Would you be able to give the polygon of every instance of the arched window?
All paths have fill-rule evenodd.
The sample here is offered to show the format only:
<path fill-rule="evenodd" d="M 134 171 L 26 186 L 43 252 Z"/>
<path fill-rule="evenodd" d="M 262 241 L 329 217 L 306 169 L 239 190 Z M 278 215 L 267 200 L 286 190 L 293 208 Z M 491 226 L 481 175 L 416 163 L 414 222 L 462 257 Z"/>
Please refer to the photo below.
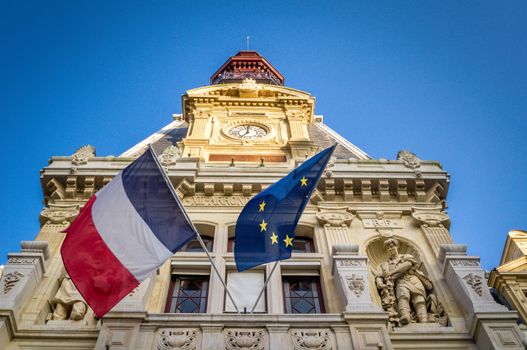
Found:
<path fill-rule="evenodd" d="M 195 224 L 196 228 L 200 234 L 201 237 L 208 251 L 211 252 L 213 251 L 214 241 L 215 226 L 211 225 L 203 224 Z M 197 238 L 190 241 L 179 250 L 182 252 L 204 252 L 203 248 Z"/>

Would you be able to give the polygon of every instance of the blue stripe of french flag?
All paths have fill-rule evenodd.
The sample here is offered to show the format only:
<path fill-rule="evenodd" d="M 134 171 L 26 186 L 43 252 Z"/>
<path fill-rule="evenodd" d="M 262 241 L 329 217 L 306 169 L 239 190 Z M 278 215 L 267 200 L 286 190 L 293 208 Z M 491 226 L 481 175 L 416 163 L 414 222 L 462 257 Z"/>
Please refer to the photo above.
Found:
<path fill-rule="evenodd" d="M 102 189 L 90 198 L 74 221 L 66 230 L 67 234 L 61 249 L 62 258 L 67 271 L 79 291 L 97 316 L 101 317 L 186 243 L 195 237 L 196 233 L 182 205 L 171 189 L 168 178 L 160 167 L 153 151 L 150 147 L 146 152 L 117 175 Z"/>

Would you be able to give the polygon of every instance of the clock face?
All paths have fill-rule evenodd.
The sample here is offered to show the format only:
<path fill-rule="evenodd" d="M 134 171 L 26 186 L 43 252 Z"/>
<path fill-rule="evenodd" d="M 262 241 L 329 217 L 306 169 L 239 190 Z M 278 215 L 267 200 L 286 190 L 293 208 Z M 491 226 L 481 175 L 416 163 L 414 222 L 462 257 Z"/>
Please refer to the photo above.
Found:
<path fill-rule="evenodd" d="M 239 125 L 232 128 L 228 131 L 229 135 L 243 140 L 251 140 L 261 138 L 267 135 L 268 131 L 264 128 L 260 126 L 247 124 L 248 125 Z"/>

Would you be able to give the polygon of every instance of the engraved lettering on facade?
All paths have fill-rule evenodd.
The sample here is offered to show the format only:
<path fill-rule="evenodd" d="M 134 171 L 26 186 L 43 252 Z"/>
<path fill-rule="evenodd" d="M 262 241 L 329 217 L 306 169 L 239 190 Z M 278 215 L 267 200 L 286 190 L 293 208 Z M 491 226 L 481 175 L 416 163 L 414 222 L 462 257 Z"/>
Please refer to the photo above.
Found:
<path fill-rule="evenodd" d="M 193 196 L 191 197 L 185 197 L 183 200 L 183 204 L 191 206 L 244 206 L 252 197 L 232 196 Z"/>

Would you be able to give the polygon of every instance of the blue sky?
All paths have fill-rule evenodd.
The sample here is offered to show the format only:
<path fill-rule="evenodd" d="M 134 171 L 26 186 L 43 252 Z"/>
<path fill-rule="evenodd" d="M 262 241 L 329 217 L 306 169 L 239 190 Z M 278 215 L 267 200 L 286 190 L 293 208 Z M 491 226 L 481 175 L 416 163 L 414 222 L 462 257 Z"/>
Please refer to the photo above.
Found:
<path fill-rule="evenodd" d="M 0 114 L 2 122 L 0 145 L 2 159 L 0 249 L 0 264 L 5 263 L 8 251 L 19 251 L 19 241 L 33 239 L 39 230 L 38 214 L 43 207 L 39 171 L 52 155 L 70 155 L 79 147 L 88 143 L 96 146 L 98 155 L 117 155 L 169 122 L 172 114 L 181 112 L 181 96 L 186 90 L 208 84 L 209 77 L 228 57 L 245 48 L 245 35 L 251 36 L 251 48 L 259 51 L 286 77 L 286 85 L 310 92 L 317 98 L 316 113 L 324 115 L 327 124 L 375 158 L 395 159 L 398 150 L 409 149 L 423 159 L 439 160 L 452 177 L 448 200 L 454 241 L 469 244 L 469 253 L 481 256 L 483 266 L 488 269 L 498 264 L 507 232 L 511 229 L 527 229 L 526 203 L 527 187 L 526 175 L 527 84 L 527 3 L 523 1 L 405 1 L 383 2 L 370 1 L 322 2 L 318 1 L 266 2 L 244 1 L 190 3 L 171 1 L 138 2 L 130 1 L 9 1 L 0 1 Z"/>

